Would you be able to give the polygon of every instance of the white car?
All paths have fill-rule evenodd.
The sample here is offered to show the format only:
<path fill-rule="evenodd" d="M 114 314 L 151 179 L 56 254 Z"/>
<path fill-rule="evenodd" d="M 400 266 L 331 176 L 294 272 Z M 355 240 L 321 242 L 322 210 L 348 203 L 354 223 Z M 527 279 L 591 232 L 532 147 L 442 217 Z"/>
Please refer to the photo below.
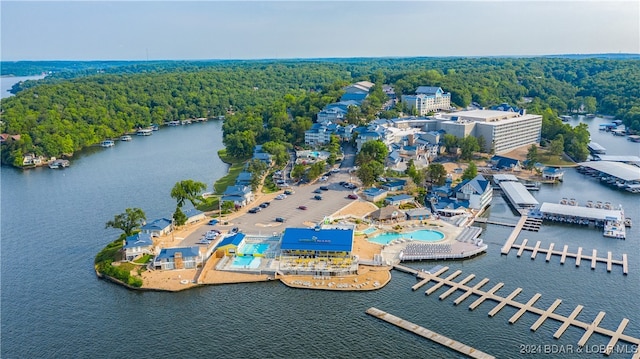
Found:
<path fill-rule="evenodd" d="M 284 194 L 279 194 L 279 195 L 275 197 L 275 199 L 280 200 L 284 199 L 288 196 Z"/>

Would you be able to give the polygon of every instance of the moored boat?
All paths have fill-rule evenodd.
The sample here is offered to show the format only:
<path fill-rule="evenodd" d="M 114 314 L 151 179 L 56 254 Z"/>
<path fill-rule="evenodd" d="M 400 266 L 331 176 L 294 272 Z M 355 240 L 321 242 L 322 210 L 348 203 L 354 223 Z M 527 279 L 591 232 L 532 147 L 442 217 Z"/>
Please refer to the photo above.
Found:
<path fill-rule="evenodd" d="M 124 135 L 120 137 L 120 140 L 123 141 L 131 141 L 132 139 L 133 138 L 129 135 Z"/>
<path fill-rule="evenodd" d="M 112 140 L 105 140 L 100 143 L 101 148 L 102 147 L 106 147 L 105 148 L 111 147 L 115 145 L 115 142 Z"/>
<path fill-rule="evenodd" d="M 62 159 L 57 159 L 52 161 L 48 163 L 49 168 L 54 169 L 59 169 L 68 167 L 70 165 L 70 161 Z"/>
<path fill-rule="evenodd" d="M 144 128 L 146 129 L 141 129 L 137 130 L 136 134 L 139 136 L 151 136 L 153 131 L 153 130 L 149 128 Z"/>

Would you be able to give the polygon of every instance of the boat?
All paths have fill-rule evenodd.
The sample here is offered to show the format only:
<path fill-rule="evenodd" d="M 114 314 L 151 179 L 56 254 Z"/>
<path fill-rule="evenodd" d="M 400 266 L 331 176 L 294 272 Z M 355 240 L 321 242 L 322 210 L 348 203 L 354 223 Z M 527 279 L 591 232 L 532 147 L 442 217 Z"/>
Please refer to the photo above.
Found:
<path fill-rule="evenodd" d="M 589 114 L 591 113 L 587 114 L 586 115 L 585 117 L 589 119 L 592 119 L 596 117 L 595 114 Z"/>
<path fill-rule="evenodd" d="M 579 205 L 578 204 L 578 202 L 573 198 L 571 198 L 568 203 L 568 205 L 575 206 Z"/>
<path fill-rule="evenodd" d="M 625 217 L 624 223 L 625 227 L 630 227 L 632 226 L 632 222 L 631 218 L 627 217 L 626 219 Z"/>
<path fill-rule="evenodd" d="M 567 198 L 563 198 L 560 200 L 560 204 L 565 205 L 568 203 L 568 199 Z"/>
<path fill-rule="evenodd" d="M 572 116 L 566 115 L 561 115 L 560 117 L 563 122 L 567 122 L 571 120 L 572 118 Z"/>
<path fill-rule="evenodd" d="M 176 120 L 172 120 L 174 121 L 170 121 L 166 124 L 169 126 L 173 127 L 181 125 L 181 122 Z"/>
<path fill-rule="evenodd" d="M 106 147 L 105 148 L 111 147 L 115 145 L 115 142 L 112 140 L 105 140 L 100 143 L 101 148 L 102 147 Z"/>
<path fill-rule="evenodd" d="M 133 138 L 129 135 L 124 135 L 120 137 L 120 140 L 123 141 L 131 141 L 132 139 Z"/>
<path fill-rule="evenodd" d="M 136 134 L 139 136 L 150 136 L 154 133 L 152 133 L 153 130 L 149 128 L 144 128 L 146 129 L 141 129 L 137 130 Z"/>
<path fill-rule="evenodd" d="M 153 131 L 158 131 L 159 129 L 159 125 L 155 124 L 151 124 L 149 128 Z"/>
<path fill-rule="evenodd" d="M 66 168 L 67 167 L 70 165 L 70 161 L 62 159 L 57 159 L 52 161 L 48 163 L 49 168 L 54 169 Z"/>

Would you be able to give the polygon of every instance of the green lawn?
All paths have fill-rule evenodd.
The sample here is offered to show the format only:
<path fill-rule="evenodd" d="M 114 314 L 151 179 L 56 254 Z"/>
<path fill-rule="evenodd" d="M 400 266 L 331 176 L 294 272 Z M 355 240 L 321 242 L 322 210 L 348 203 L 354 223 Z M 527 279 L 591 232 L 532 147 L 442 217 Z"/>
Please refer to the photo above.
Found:
<path fill-rule="evenodd" d="M 236 179 L 238 175 L 242 170 L 243 166 L 247 159 L 239 159 L 228 156 L 225 149 L 224 149 L 217 152 L 222 161 L 232 165 L 229 169 L 227 174 L 214 183 L 214 189 L 217 194 L 222 194 L 229 185 L 234 185 Z"/>
<path fill-rule="evenodd" d="M 547 153 L 540 153 L 538 157 L 539 161 L 545 165 L 550 166 L 574 166 L 575 162 L 572 161 L 564 156 L 560 156 L 554 155 Z"/>

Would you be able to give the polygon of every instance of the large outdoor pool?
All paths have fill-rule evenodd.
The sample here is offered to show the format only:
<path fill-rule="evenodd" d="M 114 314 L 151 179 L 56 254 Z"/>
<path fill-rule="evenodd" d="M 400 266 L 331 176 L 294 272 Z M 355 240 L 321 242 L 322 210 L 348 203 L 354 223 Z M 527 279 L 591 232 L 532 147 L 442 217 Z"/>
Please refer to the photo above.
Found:
<path fill-rule="evenodd" d="M 445 236 L 444 234 L 438 231 L 425 229 L 427 230 L 419 230 L 411 232 L 403 233 L 393 233 L 395 232 L 380 234 L 368 239 L 371 243 L 372 242 L 385 245 L 394 240 L 402 238 L 426 242 L 433 242 L 442 240 Z"/>
<path fill-rule="evenodd" d="M 261 256 L 266 252 L 269 247 L 269 244 L 261 243 L 246 243 L 237 251 L 244 255 L 255 256 Z"/>
<path fill-rule="evenodd" d="M 247 256 L 240 257 L 235 257 L 231 265 L 231 268 L 249 268 L 253 269 L 259 267 L 261 262 L 261 258 L 257 257 L 249 256 Z"/>

